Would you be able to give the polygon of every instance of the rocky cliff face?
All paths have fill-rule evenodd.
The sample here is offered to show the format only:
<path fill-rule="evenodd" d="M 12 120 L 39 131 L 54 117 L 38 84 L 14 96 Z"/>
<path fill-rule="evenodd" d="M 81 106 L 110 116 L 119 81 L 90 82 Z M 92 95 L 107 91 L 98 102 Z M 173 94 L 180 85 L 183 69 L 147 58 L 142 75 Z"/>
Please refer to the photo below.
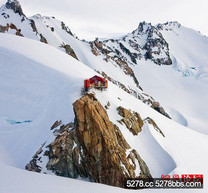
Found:
<path fill-rule="evenodd" d="M 80 176 L 84 178 L 87 178 L 91 181 L 120 187 L 124 187 L 124 178 L 146 177 L 151 178 L 151 174 L 147 166 L 136 150 L 132 149 L 123 136 L 119 128 L 110 121 L 106 111 L 93 94 L 86 94 L 73 104 L 75 115 L 75 124 L 72 130 L 70 125 L 62 125 L 59 130 L 59 132 L 56 132 L 57 136 L 54 142 L 48 145 L 48 150 L 43 154 L 50 159 L 46 166 L 48 170 L 52 170 L 55 174 L 67 177 L 76 178 Z M 26 168 L 35 171 L 29 167 L 34 161 Z"/>
<path fill-rule="evenodd" d="M 170 65 L 172 64 L 172 60 L 170 58 L 169 50 L 169 46 L 157 27 L 153 26 L 149 23 L 143 22 L 141 22 L 136 30 L 133 32 L 134 36 L 135 37 L 140 38 L 145 40 L 143 46 L 141 43 L 141 47 L 143 50 L 145 59 L 151 60 L 155 63 L 159 65 Z"/>
<path fill-rule="evenodd" d="M 147 60 L 152 60 L 155 64 L 162 65 L 171 65 L 172 63 L 169 52 L 169 46 L 168 44 L 162 35 L 160 31 L 163 27 L 165 28 L 166 24 L 162 25 L 154 26 L 149 23 L 141 22 L 137 29 L 121 38 L 117 39 L 102 40 L 98 39 L 91 43 L 92 52 L 96 55 L 104 55 L 104 59 L 108 61 L 111 60 L 119 66 L 125 71 L 127 71 L 130 76 L 134 77 L 134 75 L 131 71 L 131 65 L 138 64 L 141 59 L 143 58 Z"/>
<path fill-rule="evenodd" d="M 151 177 L 150 172 L 145 173 L 139 165 L 141 160 L 136 158 L 137 152 L 133 151 L 128 151 L 131 153 L 127 154 L 127 150 L 131 148 L 124 138 L 120 131 L 118 127 L 111 122 L 110 121 L 107 114 L 105 110 L 93 95 L 87 95 L 82 98 L 74 103 L 74 110 L 76 115 L 77 123 L 77 136 L 80 140 L 80 143 L 83 149 L 86 161 L 86 166 L 96 182 L 122 187 L 124 178 L 127 177 L 145 176 Z M 136 173 L 136 167 L 140 167 L 140 173 Z M 147 168 L 146 163 L 145 166 Z"/>

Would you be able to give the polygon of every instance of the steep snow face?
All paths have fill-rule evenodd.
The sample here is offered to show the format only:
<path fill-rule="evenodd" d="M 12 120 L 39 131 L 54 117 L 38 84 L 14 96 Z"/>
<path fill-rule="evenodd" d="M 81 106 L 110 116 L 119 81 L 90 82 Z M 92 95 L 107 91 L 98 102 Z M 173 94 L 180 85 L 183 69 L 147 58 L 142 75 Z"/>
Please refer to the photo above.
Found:
<path fill-rule="evenodd" d="M 137 78 L 147 93 L 155 97 L 156 100 L 160 101 L 162 106 L 166 109 L 167 113 L 176 121 L 197 131 L 202 132 L 208 134 L 207 126 L 208 98 L 207 100 L 208 92 L 208 79 L 196 79 L 194 76 L 186 77 L 176 71 L 170 66 L 157 66 L 147 61 L 143 61 L 140 65 L 134 67 L 133 69 Z M 146 79 L 151 75 L 151 78 Z"/>
<path fill-rule="evenodd" d="M 198 32 L 196 31 L 182 26 L 176 22 L 168 22 L 170 23 L 162 24 L 160 32 L 162 33 L 169 45 L 170 52 L 173 63 L 174 68 L 179 71 L 183 73 L 184 76 L 193 76 L 197 78 L 198 79 L 207 79 L 208 77 L 208 57 L 207 53 L 208 49 L 208 38 L 204 36 L 203 36 Z"/>
<path fill-rule="evenodd" d="M 49 44 L 57 48 L 61 49 L 60 47 L 62 43 L 67 43 L 67 41 L 65 40 L 69 39 L 69 41 L 76 38 L 73 38 L 73 35 L 69 28 L 62 22 L 55 19 L 55 17 L 48 17 L 37 14 L 29 18 L 32 19 L 34 21 L 39 33 L 43 34 L 43 35 L 46 39 L 48 43 Z"/>
<path fill-rule="evenodd" d="M 138 80 L 146 92 L 155 97 L 156 100 L 160 101 L 162 106 L 164 106 L 170 116 L 179 123 L 193 129 L 207 134 L 208 102 L 207 95 L 208 97 L 208 81 L 207 77 L 208 59 L 207 53 L 208 49 L 208 38 L 193 30 L 183 27 L 178 22 L 171 22 L 165 24 L 156 26 L 163 35 L 169 45 L 169 50 L 171 58 L 173 62 L 173 66 L 157 66 L 147 61 L 141 61 L 139 65 L 134 67 L 133 69 Z M 152 77 L 147 80 L 147 77 Z"/>
<path fill-rule="evenodd" d="M 1 102 L 0 125 L 2 134 L 0 142 L 2 150 L 6 149 L 14 163 L 15 166 L 23 168 L 32 155 L 37 149 L 40 144 L 47 140 L 47 136 L 51 136 L 48 132 L 49 128 L 57 119 L 61 119 L 64 122 L 73 121 L 74 117 L 72 108 L 72 104 L 76 99 L 80 97 L 81 89 L 84 79 L 92 76 L 96 73 L 85 65 L 70 57 L 54 48 L 35 41 L 4 34 L 0 34 L 0 56 L 1 75 L 0 77 L 1 87 L 0 92 Z"/>

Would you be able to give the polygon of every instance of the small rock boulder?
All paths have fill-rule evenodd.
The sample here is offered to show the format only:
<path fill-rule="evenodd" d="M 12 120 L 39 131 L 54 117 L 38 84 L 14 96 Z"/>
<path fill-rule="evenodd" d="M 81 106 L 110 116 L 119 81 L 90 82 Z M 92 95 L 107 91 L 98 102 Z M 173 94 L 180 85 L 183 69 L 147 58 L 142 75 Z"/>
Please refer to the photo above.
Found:
<path fill-rule="evenodd" d="M 119 115 L 123 117 L 124 118 L 120 120 L 126 125 L 126 127 L 134 134 L 132 135 L 137 135 L 138 133 L 142 131 L 143 121 L 139 113 L 135 112 L 132 113 L 131 111 L 124 108 L 120 106 L 117 109 Z"/>

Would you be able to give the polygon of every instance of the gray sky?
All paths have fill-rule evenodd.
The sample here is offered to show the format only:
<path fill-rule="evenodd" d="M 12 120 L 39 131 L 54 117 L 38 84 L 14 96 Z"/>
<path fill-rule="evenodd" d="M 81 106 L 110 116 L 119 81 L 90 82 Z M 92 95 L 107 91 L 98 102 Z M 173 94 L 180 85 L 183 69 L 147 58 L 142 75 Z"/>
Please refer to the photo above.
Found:
<path fill-rule="evenodd" d="M 142 21 L 151 22 L 152 24 L 163 23 L 167 21 L 177 21 L 187 27 L 193 28 L 205 35 L 208 35 L 208 0 L 19 0 L 25 13 L 30 16 L 37 13 L 44 15 L 56 16 L 57 19 L 64 21 L 79 38 L 92 39 L 97 36 L 102 37 L 118 36 L 118 35 L 130 32 L 137 28 L 138 24 Z M 3 4 L 7 0 L 0 0 Z"/>

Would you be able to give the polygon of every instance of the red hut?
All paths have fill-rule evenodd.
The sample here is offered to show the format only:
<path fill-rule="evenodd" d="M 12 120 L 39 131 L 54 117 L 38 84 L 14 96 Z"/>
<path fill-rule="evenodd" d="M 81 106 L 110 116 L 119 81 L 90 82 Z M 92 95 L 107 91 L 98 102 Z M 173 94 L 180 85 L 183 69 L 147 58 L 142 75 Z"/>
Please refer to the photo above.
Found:
<path fill-rule="evenodd" d="M 84 80 L 84 87 L 87 92 L 89 89 L 90 88 L 95 88 L 99 89 L 103 90 L 101 89 L 106 89 L 108 86 L 108 81 L 105 79 L 99 76 L 96 75 L 92 77 L 92 78 Z"/>

